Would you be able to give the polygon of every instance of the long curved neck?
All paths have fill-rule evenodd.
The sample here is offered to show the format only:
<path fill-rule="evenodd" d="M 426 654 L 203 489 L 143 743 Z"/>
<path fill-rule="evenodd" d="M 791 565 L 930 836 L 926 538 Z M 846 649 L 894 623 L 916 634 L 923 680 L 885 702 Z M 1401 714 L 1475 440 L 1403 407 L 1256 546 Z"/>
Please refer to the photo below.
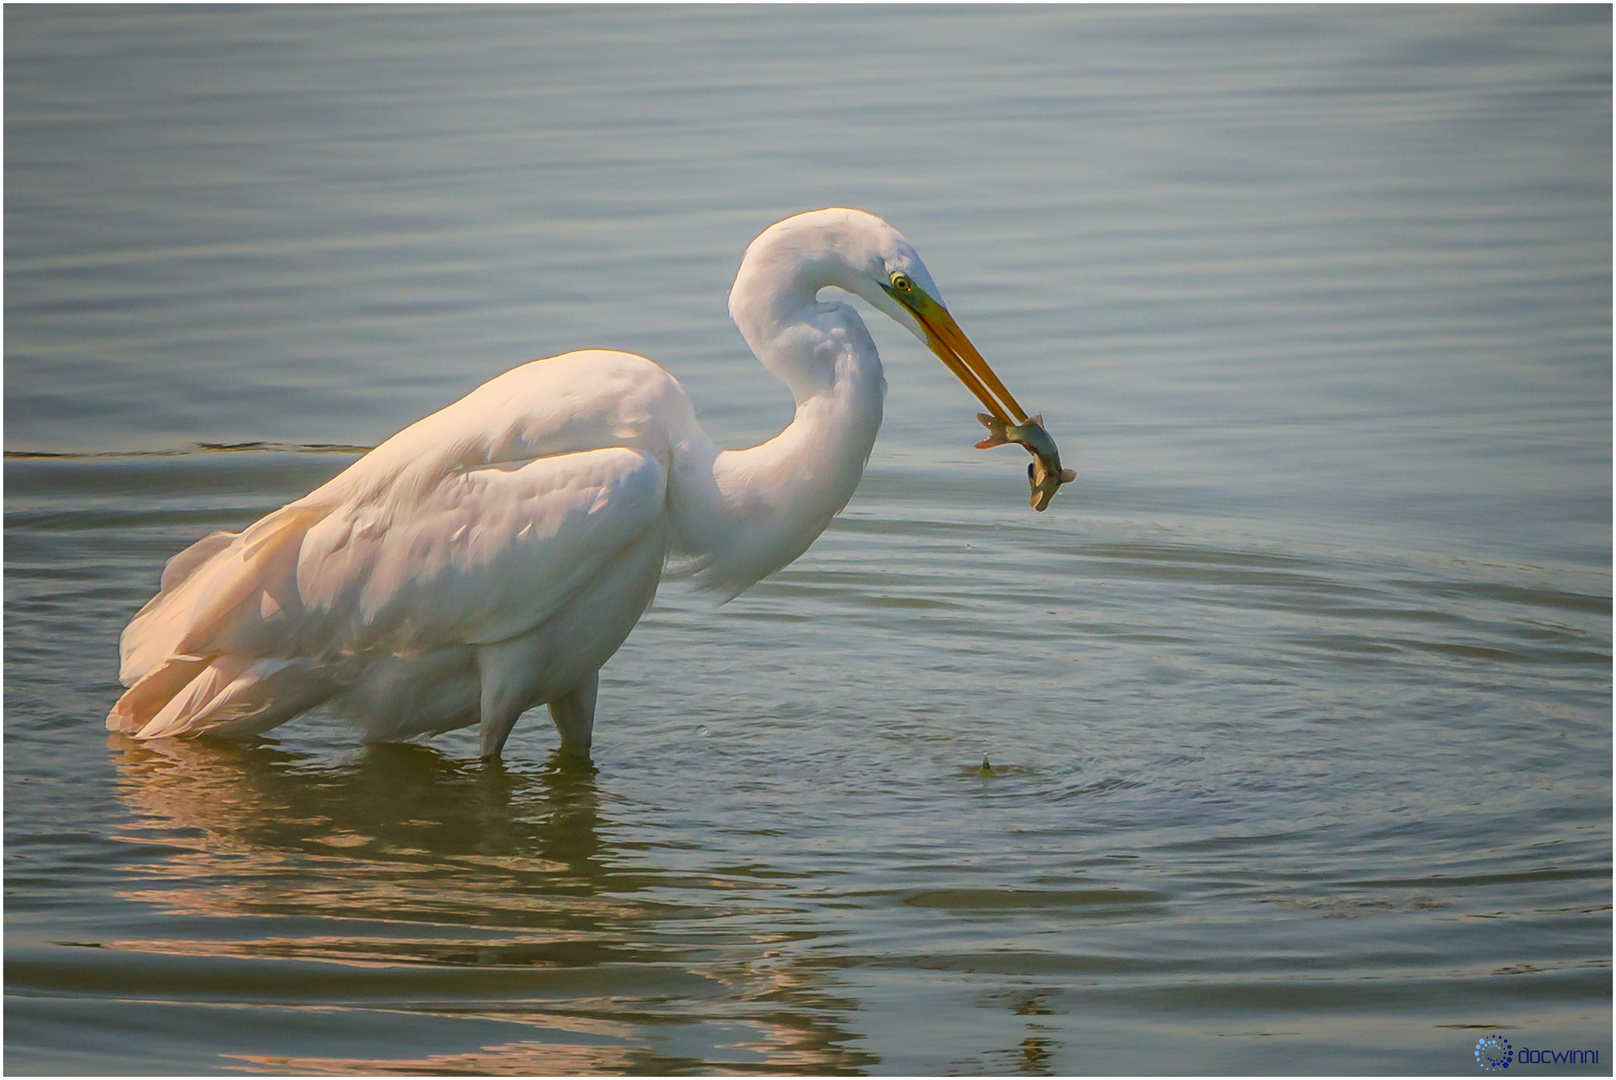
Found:
<path fill-rule="evenodd" d="M 880 426 L 885 384 L 875 345 L 858 314 L 846 304 L 816 302 L 817 282 L 794 274 L 792 279 L 755 297 L 732 296 L 732 315 L 761 362 L 791 388 L 797 406 L 793 420 L 778 436 L 750 449 L 722 451 L 689 443 L 675 458 L 670 490 L 678 546 L 700 558 L 699 581 L 731 597 L 803 553 L 854 493 Z"/>

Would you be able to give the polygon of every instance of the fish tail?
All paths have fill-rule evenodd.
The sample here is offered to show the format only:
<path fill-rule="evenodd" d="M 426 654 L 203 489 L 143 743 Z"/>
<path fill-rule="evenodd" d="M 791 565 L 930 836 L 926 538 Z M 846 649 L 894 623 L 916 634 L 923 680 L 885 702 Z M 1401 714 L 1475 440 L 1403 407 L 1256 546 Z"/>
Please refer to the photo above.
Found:
<path fill-rule="evenodd" d="M 975 444 L 976 449 L 986 449 L 1006 444 L 1010 442 L 1005 421 L 985 413 L 978 413 L 977 418 L 988 430 L 988 434 L 982 440 Z"/>

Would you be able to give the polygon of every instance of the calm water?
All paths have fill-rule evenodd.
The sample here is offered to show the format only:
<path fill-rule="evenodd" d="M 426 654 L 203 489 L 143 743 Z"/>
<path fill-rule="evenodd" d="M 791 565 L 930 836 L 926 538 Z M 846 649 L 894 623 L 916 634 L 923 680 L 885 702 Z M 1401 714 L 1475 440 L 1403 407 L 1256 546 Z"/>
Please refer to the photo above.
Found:
<path fill-rule="evenodd" d="M 1611 11 L 1603 7 L 1198 10 L 1022 8 L 98 9 L 5 10 L 5 1068 L 17 1072 L 1472 1073 L 1478 1035 L 1537 1050 L 1611 1051 Z M 519 725 L 502 767 L 477 765 L 472 735 L 368 749 L 314 715 L 250 746 L 136 744 L 104 733 L 121 626 L 154 589 L 163 560 L 206 530 L 239 527 L 323 481 L 391 432 L 521 360 L 590 344 L 645 351 L 682 378 L 714 434 L 739 445 L 777 431 L 791 407 L 725 320 L 725 291 L 746 241 L 779 216 L 833 203 L 884 214 L 919 247 L 961 322 L 1081 472 L 1044 516 L 1029 511 L 1019 452 L 978 453 L 971 398 L 899 328 L 871 323 L 889 366 L 888 420 L 860 494 L 807 556 L 722 609 L 673 581 L 603 676 L 595 772 L 558 768 L 543 714 Z"/>

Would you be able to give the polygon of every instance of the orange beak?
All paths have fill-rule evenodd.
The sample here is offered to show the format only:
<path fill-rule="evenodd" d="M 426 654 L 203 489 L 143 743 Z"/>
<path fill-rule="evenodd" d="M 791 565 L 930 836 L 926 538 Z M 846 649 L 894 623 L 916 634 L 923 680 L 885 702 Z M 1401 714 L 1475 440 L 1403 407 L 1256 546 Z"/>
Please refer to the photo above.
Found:
<path fill-rule="evenodd" d="M 1026 422 L 1027 414 L 960 328 L 947 309 L 916 287 L 903 295 L 890 289 L 886 290 L 914 315 L 925 332 L 929 347 L 994 416 L 1008 424 L 1020 424 Z"/>

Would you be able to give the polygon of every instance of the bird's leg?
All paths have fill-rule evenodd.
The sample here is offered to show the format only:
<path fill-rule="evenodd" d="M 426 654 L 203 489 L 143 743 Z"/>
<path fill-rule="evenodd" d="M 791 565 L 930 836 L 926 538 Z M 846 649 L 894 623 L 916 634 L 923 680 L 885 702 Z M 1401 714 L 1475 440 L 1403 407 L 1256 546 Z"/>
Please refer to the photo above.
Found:
<path fill-rule="evenodd" d="M 561 739 L 562 753 L 588 758 L 590 749 L 598 686 L 598 670 L 589 675 L 583 684 L 568 693 L 550 701 L 548 707 Z"/>
<path fill-rule="evenodd" d="M 522 710 L 514 705 L 490 710 L 485 699 L 481 715 L 480 728 L 480 756 L 483 761 L 498 759 L 507 740 Z"/>
<path fill-rule="evenodd" d="M 476 655 L 480 686 L 480 737 L 481 757 L 485 760 L 497 758 L 522 712 L 533 703 L 531 644 L 520 638 L 479 648 Z"/>

